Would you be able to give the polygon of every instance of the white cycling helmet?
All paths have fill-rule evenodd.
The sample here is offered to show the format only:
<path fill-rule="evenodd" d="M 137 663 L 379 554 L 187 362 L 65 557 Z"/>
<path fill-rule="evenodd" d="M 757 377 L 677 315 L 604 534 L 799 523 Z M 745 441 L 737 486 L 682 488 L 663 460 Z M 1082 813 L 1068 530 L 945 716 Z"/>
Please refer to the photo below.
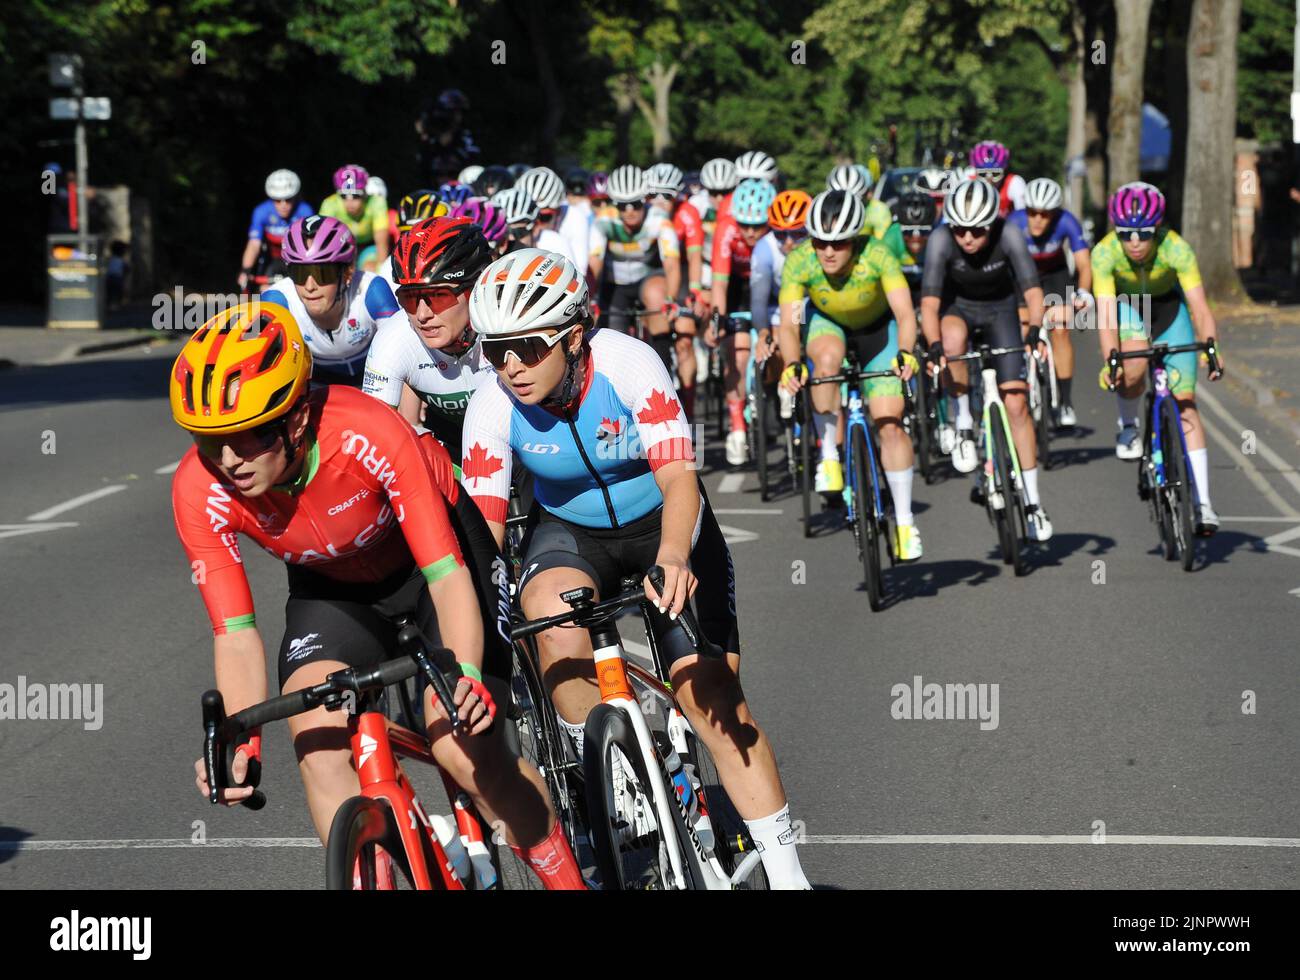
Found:
<path fill-rule="evenodd" d="M 714 158 L 706 163 L 701 170 L 701 182 L 708 192 L 723 193 L 733 190 L 739 181 L 734 163 L 724 158 Z"/>
<path fill-rule="evenodd" d="M 559 253 L 533 248 L 524 248 L 510 253 L 492 263 L 482 272 L 474 286 L 470 298 L 470 318 L 476 332 L 484 338 L 549 328 L 561 329 L 589 315 L 588 289 L 585 277 L 570 260 Z"/>
<path fill-rule="evenodd" d="M 812 237 L 824 241 L 844 241 L 858 236 L 864 227 L 865 219 L 865 210 L 861 201 L 851 193 L 837 189 L 824 191 L 813 200 L 805 226 Z"/>
<path fill-rule="evenodd" d="M 471 165 L 464 168 L 458 175 L 457 182 L 468 186 L 473 184 L 481 175 L 484 169 L 481 165 Z"/>
<path fill-rule="evenodd" d="M 539 205 L 529 193 L 522 186 L 517 186 L 501 192 L 493 197 L 492 203 L 503 212 L 507 224 L 512 224 L 524 222 L 534 223 L 539 217 Z"/>
<path fill-rule="evenodd" d="M 923 169 L 917 174 L 913 185 L 916 190 L 934 196 L 945 192 L 945 173 L 940 169 L 931 167 Z"/>
<path fill-rule="evenodd" d="M 990 227 L 999 215 L 999 192 L 988 182 L 979 178 L 968 178 L 958 183 L 945 199 L 943 213 L 947 225 L 958 227 Z"/>
<path fill-rule="evenodd" d="M 383 179 L 376 176 L 371 176 L 368 180 L 365 189 L 367 196 L 377 196 L 386 199 L 388 195 L 386 183 Z"/>
<path fill-rule="evenodd" d="M 264 189 L 267 197 L 276 200 L 285 200 L 296 198 L 301 190 L 301 181 L 296 173 L 287 169 L 278 169 L 270 174 L 266 180 Z"/>
<path fill-rule="evenodd" d="M 864 179 L 861 171 L 853 164 L 844 164 L 835 167 L 827 177 L 826 186 L 828 190 L 841 190 L 851 193 L 859 200 L 864 200 L 871 187 L 871 183 Z"/>
<path fill-rule="evenodd" d="M 736 175 L 738 180 L 751 179 L 759 179 L 775 182 L 779 173 L 776 161 L 769 155 L 761 151 L 751 150 L 739 156 L 735 162 Z"/>
<path fill-rule="evenodd" d="M 648 190 L 650 194 L 662 194 L 674 198 L 682 189 L 685 182 L 683 172 L 671 163 L 664 162 L 656 164 L 647 171 Z"/>
<path fill-rule="evenodd" d="M 515 187 L 524 189 L 536 202 L 540 209 L 556 209 L 565 201 L 565 190 L 563 181 L 554 171 L 546 167 L 535 167 L 522 175 L 515 183 Z"/>
<path fill-rule="evenodd" d="M 1063 203 L 1063 192 L 1061 186 L 1055 181 L 1049 178 L 1037 178 L 1029 182 L 1026 188 L 1025 199 L 1025 208 L 1030 209 L 1051 211 L 1061 208 Z"/>
<path fill-rule="evenodd" d="M 607 193 L 614 204 L 644 201 L 647 194 L 647 186 L 646 173 L 636 166 L 626 164 L 614 170 L 608 178 Z"/>

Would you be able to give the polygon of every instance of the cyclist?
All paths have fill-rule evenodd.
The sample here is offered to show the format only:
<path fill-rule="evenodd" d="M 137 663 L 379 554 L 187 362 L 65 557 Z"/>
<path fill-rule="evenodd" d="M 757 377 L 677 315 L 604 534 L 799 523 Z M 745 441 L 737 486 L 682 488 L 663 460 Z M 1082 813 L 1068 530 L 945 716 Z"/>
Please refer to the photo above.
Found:
<path fill-rule="evenodd" d="M 460 670 L 453 699 L 468 735 L 456 738 L 430 692 L 423 709 L 437 764 L 470 795 L 486 820 L 501 820 L 509 842 L 548 887 L 584 887 L 539 773 L 509 749 L 501 726 L 489 732 L 498 701 L 507 704 L 510 667 L 508 624 L 498 611 L 505 596 L 505 566 L 474 508 L 463 505 L 446 451 L 373 399 L 342 386 L 308 389 L 312 357 L 289 309 L 264 301 L 237 305 L 213 317 L 184 345 L 171 372 L 170 399 L 174 419 L 196 442 L 180 462 L 171 487 L 174 520 L 213 628 L 216 683 L 232 713 L 266 699 L 266 657 L 237 537 L 242 534 L 286 564 L 290 589 L 278 659 L 279 688 L 284 694 L 306 688 L 347 667 L 369 668 L 395 655 L 393 619 L 413 613 L 423 629 L 454 653 Z M 320 708 L 288 720 L 315 829 L 324 842 L 339 804 L 360 791 L 348 746 L 347 712 Z M 233 805 L 253 792 L 245 783 L 249 762 L 262 762 L 262 737 L 258 731 L 237 752 L 223 802 Z M 208 793 L 203 760 L 195 763 L 197 788 Z"/>
<path fill-rule="evenodd" d="M 889 206 L 876 198 L 868 197 L 873 183 L 869 169 L 862 165 L 844 164 L 836 167 L 829 174 L 826 183 L 827 190 L 840 190 L 852 193 L 865 207 L 865 228 L 875 238 L 882 241 L 902 264 L 907 261 L 908 253 Z"/>
<path fill-rule="evenodd" d="M 536 247 L 558 252 L 573 260 L 569 253 L 568 243 L 552 228 L 544 226 L 539 205 L 523 185 L 498 193 L 492 202 L 503 211 L 508 228 L 508 243 L 505 251 Z"/>
<path fill-rule="evenodd" d="M 618 212 L 611 202 L 608 193 L 608 174 L 603 171 L 594 171 L 589 177 L 586 190 L 593 212 L 593 219 L 600 218 L 612 220 L 617 219 Z"/>
<path fill-rule="evenodd" d="M 699 657 L 681 630 L 658 618 L 655 635 L 684 711 L 715 760 L 723 783 L 753 837 L 774 888 L 807 888 L 772 747 L 752 716 L 739 683 L 739 643 L 732 558 L 695 472 L 691 432 L 660 359 L 644 344 L 616 330 L 593 331 L 585 281 L 576 266 L 554 253 L 526 249 L 497 260 L 480 277 L 471 298 L 471 315 L 499 379 L 473 396 L 465 422 L 465 487 L 482 509 L 497 540 L 502 540 L 514 459 L 533 472 L 536 492 L 518 592 L 523 613 L 531 619 L 569 610 L 559 594 L 585 585 L 606 599 L 618 591 L 621 578 L 658 564 L 665 572 L 661 595 L 646 582 L 646 597 L 674 619 L 693 595 L 702 633 L 726 654 L 726 662 Z M 582 754 L 583 721 L 599 701 L 588 632 L 555 628 L 537 637 L 542 663 L 561 722 Z M 548 452 L 524 451 L 541 444 Z"/>
<path fill-rule="evenodd" d="M 381 262 L 377 257 L 377 250 L 373 244 L 360 250 L 357 265 L 359 269 L 374 272 L 387 263 Z M 386 182 L 377 176 L 370 176 L 366 184 L 366 192 L 368 199 L 378 197 L 387 203 L 389 199 Z M 398 214 L 396 209 L 389 207 L 386 212 L 386 225 L 390 247 L 397 237 Z"/>
<path fill-rule="evenodd" d="M 926 245 L 935 222 L 933 199 L 928 194 L 913 190 L 902 195 L 897 202 L 898 216 L 897 225 L 905 250 L 905 256 L 900 262 L 903 273 L 908 282 L 915 306 L 919 308 Z"/>
<path fill-rule="evenodd" d="M 503 254 L 509 243 L 505 213 L 487 201 L 474 198 L 455 208 L 451 213 L 451 217 L 464 217 L 480 227 L 493 250 L 495 255 Z"/>
<path fill-rule="evenodd" d="M 1077 421 L 1071 398 L 1074 359 L 1070 331 L 1076 311 L 1086 309 L 1091 300 L 1092 276 L 1089 247 L 1078 219 L 1063 207 L 1063 191 L 1058 183 L 1048 178 L 1037 178 L 1028 183 L 1025 194 L 1025 209 L 1013 211 L 1007 220 L 1020 228 L 1030 254 L 1034 258 L 1045 299 L 1046 312 L 1044 320 L 1051 343 L 1059 396 L 1059 424 L 1073 427 Z M 1074 261 L 1074 280 L 1078 288 L 1074 289 L 1065 253 L 1067 245 Z M 1027 311 L 1022 310 L 1022 320 Z"/>
<path fill-rule="evenodd" d="M 768 210 L 769 232 L 760 239 L 751 254 L 749 279 L 751 322 L 756 333 L 754 348 L 754 358 L 764 361 L 775 356 L 774 370 L 781 362 L 774 333 L 780 326 L 780 305 L 778 297 L 786 255 L 807 238 L 806 220 L 813 199 L 803 190 L 789 190 L 777 194 Z M 789 393 L 783 388 L 778 388 L 782 418 L 789 418 L 790 412 Z"/>
<path fill-rule="evenodd" d="M 1207 340 L 1217 335 L 1217 322 L 1210 311 L 1193 249 L 1174 230 L 1163 225 L 1167 202 L 1161 192 L 1149 183 L 1137 182 L 1121 186 L 1110 198 L 1107 212 L 1114 228 L 1092 250 L 1092 266 L 1099 319 L 1099 338 L 1104 355 L 1117 348 L 1124 350 L 1144 348 L 1155 342 L 1178 345 Z M 1169 357 L 1170 389 L 1178 404 L 1200 505 L 1197 517 L 1197 533 L 1212 536 L 1220 522 L 1211 504 L 1205 431 L 1195 402 L 1197 358 L 1192 352 Z M 1145 384 L 1146 360 L 1122 361 L 1118 393 L 1120 431 L 1115 452 L 1120 459 L 1139 459 L 1143 452 L 1138 416 Z M 1210 376 L 1210 380 L 1221 378 L 1221 372 Z"/>
<path fill-rule="evenodd" d="M 246 291 L 252 276 L 261 275 L 275 276 L 283 272 L 280 257 L 282 240 L 290 224 L 312 214 L 311 207 L 299 199 L 301 181 L 293 170 L 281 169 L 270 173 L 265 183 L 266 199 L 253 210 L 248 233 L 248 241 L 242 257 L 238 285 L 241 292 Z"/>
<path fill-rule="evenodd" d="M 680 311 L 673 324 L 674 345 L 679 383 L 678 387 L 683 409 L 688 419 L 694 419 L 694 403 L 697 366 L 694 350 L 696 323 L 705 320 L 709 311 L 709 298 L 703 286 L 703 255 L 704 231 L 701 217 L 693 204 L 682 196 L 685 182 L 682 171 L 670 163 L 658 163 L 647 172 L 647 179 L 650 204 L 672 215 L 673 229 L 678 239 L 684 275 L 677 294 L 673 298 Z"/>
<path fill-rule="evenodd" d="M 262 300 L 289 308 L 301 330 L 313 355 L 316 383 L 361 386 L 366 354 L 380 322 L 401 312 L 391 290 L 381 276 L 355 269 L 356 245 L 347 227 L 336 219 L 315 215 L 289 226 L 282 252 L 289 274 L 262 293 Z"/>
<path fill-rule="evenodd" d="M 1014 210 L 1024 209 L 1026 183 L 1022 177 L 1008 172 L 1010 157 L 1009 150 L 1002 144 L 995 141 L 983 141 L 973 146 L 968 159 L 975 176 L 987 180 L 998 191 L 999 199 L 998 217 L 1005 218 Z"/>
<path fill-rule="evenodd" d="M 477 180 L 484 170 L 483 166 L 476 164 L 472 164 L 462 169 L 458 174 L 456 178 L 456 182 L 463 185 L 470 186 Z"/>
<path fill-rule="evenodd" d="M 397 409 L 411 424 L 428 427 L 456 461 L 461 458 L 461 431 L 465 409 L 474 390 L 493 377 L 490 366 L 483 361 L 469 318 L 469 292 L 478 275 L 497 255 L 480 228 L 466 217 L 434 219 L 420 223 L 400 238 L 393 259 L 397 300 L 406 315 L 385 320 L 373 340 L 365 365 L 363 390 Z"/>
<path fill-rule="evenodd" d="M 374 244 L 376 262 L 381 263 L 387 259 L 391 245 L 388 235 L 388 223 L 387 204 L 385 199 L 367 194 L 366 187 L 370 179 L 367 170 L 357 165 L 345 165 L 335 172 L 333 180 L 336 193 L 323 200 L 318 213 L 323 216 L 335 218 L 347 225 L 360 250 Z"/>
<path fill-rule="evenodd" d="M 932 221 L 939 217 L 946 192 L 946 176 L 943 170 L 933 167 L 928 167 L 921 170 L 917 175 L 913 184 L 913 190 L 923 193 L 929 197 L 933 203 L 934 213 Z"/>
<path fill-rule="evenodd" d="M 564 183 L 555 172 L 545 167 L 536 167 L 525 173 L 516 184 L 516 188 L 522 188 L 537 204 L 539 211 L 537 222 L 538 236 L 536 241 L 537 246 L 547 250 L 560 251 L 576 263 L 587 255 L 589 243 L 585 229 L 579 232 L 579 226 L 570 222 L 568 236 L 563 232 L 564 222 L 568 210 Z"/>
<path fill-rule="evenodd" d="M 395 233 L 393 237 L 394 248 L 399 237 L 418 223 L 433 217 L 440 217 L 449 214 L 448 206 L 434 190 L 422 189 L 410 192 L 402 198 L 398 205 Z M 393 276 L 392 262 L 380 263 L 378 275 L 388 284 L 391 291 L 396 292 L 396 281 Z"/>
<path fill-rule="evenodd" d="M 768 210 L 777 194 L 770 181 L 746 177 L 733 192 L 730 213 L 718 222 L 713 238 L 711 302 L 715 321 L 731 312 L 750 310 L 749 285 L 751 252 L 768 230 Z M 726 460 L 730 466 L 744 465 L 748 456 L 747 428 L 744 416 L 746 375 L 751 346 L 749 329 L 729 333 L 723 342 L 724 383 L 730 427 L 725 443 Z M 704 339 L 711 346 L 717 343 L 717 329 L 712 324 Z"/>
<path fill-rule="evenodd" d="M 601 280 L 600 305 L 602 321 L 612 328 L 626 330 L 635 323 L 629 312 L 639 300 L 644 310 L 649 342 L 666 366 L 671 370 L 672 338 L 664 307 L 680 288 L 679 246 L 669 213 L 647 204 L 648 187 L 645 173 L 637 167 L 628 165 L 616 169 L 609 177 L 608 191 L 619 212 L 616 220 L 596 219 L 591 232 L 590 262 L 594 278 Z"/>
<path fill-rule="evenodd" d="M 486 199 L 490 198 L 501 190 L 512 187 L 515 179 L 507 168 L 497 165 L 486 166 L 471 187 L 474 196 Z"/>
<path fill-rule="evenodd" d="M 991 183 L 979 178 L 966 178 L 944 200 L 944 224 L 935 227 L 927 246 L 922 285 L 922 328 L 934 362 L 939 363 L 942 355 L 956 356 L 965 352 L 970 325 L 983 326 L 985 340 L 992 348 L 1046 344 L 1040 334 L 1044 306 L 1035 266 L 1018 227 L 999 218 L 997 192 Z M 1001 355 L 996 360 L 997 381 L 1004 400 L 1024 481 L 1028 535 L 1032 540 L 1047 541 L 1053 529 L 1039 496 L 1036 437 L 1028 406 L 1026 357 L 1024 353 Z M 946 366 L 945 387 L 957 402 L 956 423 L 958 438 L 952 454 L 953 466 L 961 473 L 976 471 L 977 463 L 966 362 Z M 1028 337 L 1022 335 L 1016 292 L 1022 290 L 1029 312 Z M 977 476 L 971 500 L 983 502 L 983 485 Z"/>
<path fill-rule="evenodd" d="M 475 195 L 471 185 L 459 182 L 446 182 L 439 186 L 437 193 L 440 199 L 450 208 L 458 207 Z"/>
<path fill-rule="evenodd" d="M 737 183 L 749 179 L 766 181 L 776 187 L 780 179 L 779 171 L 776 161 L 769 155 L 762 151 L 752 150 L 739 155 L 735 161 L 735 171 Z"/>

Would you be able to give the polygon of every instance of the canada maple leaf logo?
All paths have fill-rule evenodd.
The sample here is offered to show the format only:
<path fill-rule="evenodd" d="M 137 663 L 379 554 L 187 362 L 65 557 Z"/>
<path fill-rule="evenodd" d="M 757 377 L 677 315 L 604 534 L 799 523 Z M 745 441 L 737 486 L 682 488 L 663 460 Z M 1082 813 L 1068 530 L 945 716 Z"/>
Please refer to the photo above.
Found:
<path fill-rule="evenodd" d="M 608 418 L 602 418 L 600 425 L 597 431 L 597 436 L 598 440 L 606 442 L 613 442 L 618 440 L 622 433 L 622 419 L 612 421 Z"/>
<path fill-rule="evenodd" d="M 677 399 L 669 399 L 664 392 L 654 389 L 647 401 L 646 407 L 637 413 L 637 418 L 641 423 L 654 424 L 673 421 L 680 416 L 680 407 Z"/>
<path fill-rule="evenodd" d="M 491 455 L 481 444 L 475 443 L 464 458 L 462 464 L 462 472 L 464 480 L 476 480 L 480 478 L 488 478 L 497 472 L 503 469 L 503 459 Z"/>

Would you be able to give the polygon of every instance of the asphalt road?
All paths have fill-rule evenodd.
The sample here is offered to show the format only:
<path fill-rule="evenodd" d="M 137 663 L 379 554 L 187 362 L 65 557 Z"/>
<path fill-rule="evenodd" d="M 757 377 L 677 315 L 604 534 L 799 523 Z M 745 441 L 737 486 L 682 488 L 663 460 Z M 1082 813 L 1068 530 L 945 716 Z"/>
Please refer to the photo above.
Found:
<path fill-rule="evenodd" d="M 1087 887 L 1295 887 L 1300 884 L 1300 725 L 1294 623 L 1300 591 L 1300 453 L 1291 436 L 1225 385 L 1210 386 L 1212 492 L 1224 529 L 1204 546 L 1202 567 L 1190 574 L 1162 560 L 1131 467 L 1113 458 L 1113 403 L 1095 387 L 1097 357 L 1086 337 L 1075 393 L 1081 428 L 1057 446 L 1058 465 L 1041 482 L 1057 533 L 1020 580 L 996 559 L 994 532 L 958 477 L 915 491 L 926 557 L 889 575 L 897 600 L 879 614 L 869 611 L 850 534 L 845 529 L 804 540 L 795 496 L 760 502 L 752 475 L 724 482 L 716 445 L 706 481 L 736 558 L 746 694 L 778 750 L 811 881 L 832 888 Z M 191 769 L 202 742 L 197 698 L 212 682 L 210 631 L 170 521 L 170 468 L 189 443 L 168 417 L 164 381 L 174 346 L 0 373 L 0 611 L 0 682 L 103 684 L 102 722 L 0 719 L 0 888 L 322 887 L 323 855 L 313 839 L 285 728 L 273 729 L 267 739 L 267 808 L 259 813 L 210 807 L 194 788 Z M 892 717 L 893 687 L 922 682 L 998 685 L 997 727 L 974 720 L 902 720 Z M 274 647 L 282 628 L 283 571 L 257 548 L 244 548 L 262 630 Z M 46 517 L 44 513 L 97 490 L 104 494 Z"/>

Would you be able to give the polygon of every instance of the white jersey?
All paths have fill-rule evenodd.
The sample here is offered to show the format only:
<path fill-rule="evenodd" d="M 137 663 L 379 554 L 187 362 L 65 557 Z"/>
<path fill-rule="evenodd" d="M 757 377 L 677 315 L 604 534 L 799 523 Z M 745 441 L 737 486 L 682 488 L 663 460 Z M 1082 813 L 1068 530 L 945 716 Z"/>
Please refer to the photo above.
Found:
<path fill-rule="evenodd" d="M 558 232 L 549 228 L 540 231 L 536 239 L 536 247 L 546 251 L 556 252 L 566 257 L 577 267 L 581 270 L 577 256 L 572 254 L 569 242 Z"/>
<path fill-rule="evenodd" d="M 362 390 L 395 407 L 400 403 L 403 385 L 409 386 L 423 401 L 426 409 L 424 423 L 447 447 L 454 461 L 460 459 L 461 429 L 465 410 L 474 390 L 495 378 L 495 371 L 482 356 L 480 344 L 476 341 L 461 357 L 451 357 L 440 351 L 428 349 L 404 315 L 384 322 L 371 344 L 365 367 Z"/>
<path fill-rule="evenodd" d="M 283 276 L 261 294 L 261 300 L 285 306 L 292 313 L 302 332 L 312 356 L 314 365 L 335 374 L 344 374 L 359 378 L 362 373 L 368 350 L 380 324 L 393 318 L 404 327 L 408 321 L 399 308 L 392 290 L 384 280 L 374 273 L 363 271 L 353 276 L 352 285 L 344 297 L 345 311 L 336 329 L 328 331 L 317 325 L 309 315 L 291 279 Z"/>
<path fill-rule="evenodd" d="M 567 204 L 562 206 L 558 224 L 559 233 L 567 242 L 571 253 L 583 274 L 587 271 L 586 265 L 589 254 L 589 235 L 594 216 L 589 203 L 584 200 L 579 205 Z"/>

